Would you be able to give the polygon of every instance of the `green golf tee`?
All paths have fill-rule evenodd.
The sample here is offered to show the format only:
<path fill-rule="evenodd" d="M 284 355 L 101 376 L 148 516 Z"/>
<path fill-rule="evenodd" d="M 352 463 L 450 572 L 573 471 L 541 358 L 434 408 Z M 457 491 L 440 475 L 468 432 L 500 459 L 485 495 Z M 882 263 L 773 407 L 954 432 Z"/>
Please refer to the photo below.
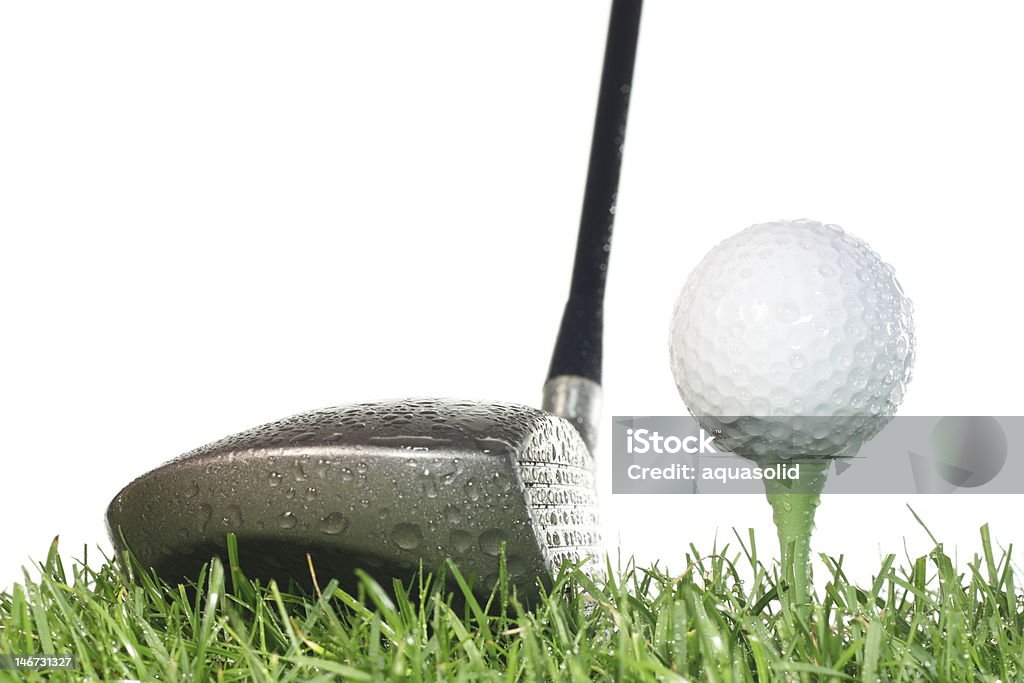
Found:
<path fill-rule="evenodd" d="M 806 612 L 810 605 L 812 592 L 810 539 L 814 526 L 814 516 L 820 501 L 820 495 L 826 480 L 829 463 L 828 459 L 800 459 L 800 481 L 765 480 L 765 488 L 768 501 L 773 510 L 773 517 L 779 537 L 783 578 L 789 585 L 790 600 L 802 612 Z"/>

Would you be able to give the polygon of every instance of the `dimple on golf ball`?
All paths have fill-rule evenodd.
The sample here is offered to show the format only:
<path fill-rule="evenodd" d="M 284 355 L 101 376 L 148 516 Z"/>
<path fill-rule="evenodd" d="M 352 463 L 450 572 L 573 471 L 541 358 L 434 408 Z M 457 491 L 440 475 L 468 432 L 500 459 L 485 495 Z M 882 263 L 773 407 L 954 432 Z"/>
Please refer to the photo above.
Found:
<path fill-rule="evenodd" d="M 689 411 L 708 429 L 717 433 L 718 444 L 735 453 L 750 457 L 847 456 L 886 424 L 902 400 L 915 356 L 912 307 L 889 266 L 864 242 L 836 226 L 803 219 L 756 224 L 729 238 L 711 250 L 687 279 L 675 305 L 670 334 L 671 363 L 676 385 Z"/>

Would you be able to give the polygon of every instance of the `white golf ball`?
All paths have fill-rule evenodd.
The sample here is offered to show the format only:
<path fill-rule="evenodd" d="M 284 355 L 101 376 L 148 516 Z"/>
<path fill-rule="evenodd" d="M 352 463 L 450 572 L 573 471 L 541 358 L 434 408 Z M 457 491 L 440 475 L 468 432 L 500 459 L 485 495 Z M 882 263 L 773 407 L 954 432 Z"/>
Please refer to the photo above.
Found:
<path fill-rule="evenodd" d="M 865 243 L 835 226 L 807 220 L 758 223 L 714 247 L 688 277 L 675 306 L 670 337 L 671 363 L 676 385 L 689 411 L 709 430 L 719 433 L 716 442 L 733 453 L 750 457 L 835 456 L 850 455 L 889 420 L 902 400 L 911 374 L 914 352 L 912 307 L 888 265 Z"/>

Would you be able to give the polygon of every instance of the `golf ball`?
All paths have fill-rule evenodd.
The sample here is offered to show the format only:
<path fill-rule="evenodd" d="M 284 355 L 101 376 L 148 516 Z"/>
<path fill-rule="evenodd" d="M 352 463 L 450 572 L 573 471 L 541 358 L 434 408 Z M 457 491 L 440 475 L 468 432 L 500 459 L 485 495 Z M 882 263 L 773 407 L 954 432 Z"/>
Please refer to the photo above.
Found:
<path fill-rule="evenodd" d="M 675 305 L 670 334 L 671 363 L 676 385 L 689 411 L 709 430 L 717 433 L 716 441 L 727 450 L 746 457 L 849 456 L 888 422 L 904 397 L 914 358 L 912 307 L 889 266 L 864 242 L 836 226 L 805 220 L 759 223 L 727 239 L 711 250 L 687 279 Z"/>

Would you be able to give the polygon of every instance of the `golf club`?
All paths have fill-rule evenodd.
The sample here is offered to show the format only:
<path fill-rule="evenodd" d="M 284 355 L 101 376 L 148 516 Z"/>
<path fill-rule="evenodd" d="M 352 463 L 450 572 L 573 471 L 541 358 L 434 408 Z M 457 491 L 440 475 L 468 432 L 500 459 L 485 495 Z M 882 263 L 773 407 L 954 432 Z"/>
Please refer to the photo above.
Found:
<path fill-rule="evenodd" d="M 141 563 L 173 583 L 192 576 L 214 555 L 225 556 L 227 533 L 238 537 L 242 567 L 249 576 L 308 583 L 310 561 L 321 576 L 336 577 L 344 588 L 356 582 L 354 570 L 363 569 L 386 587 L 395 578 L 406 581 L 420 565 L 433 571 L 451 557 L 464 575 L 475 577 L 475 591 L 488 592 L 496 579 L 502 546 L 511 580 L 523 596 L 531 594 L 566 561 L 585 564 L 601 554 L 593 455 L 600 413 L 603 300 L 642 0 L 613 0 L 571 286 L 543 395 L 543 410 L 507 403 L 417 399 L 349 405 L 301 414 L 236 434 L 188 453 L 134 480 L 107 507 L 107 525 L 117 553 L 130 549 Z"/>

